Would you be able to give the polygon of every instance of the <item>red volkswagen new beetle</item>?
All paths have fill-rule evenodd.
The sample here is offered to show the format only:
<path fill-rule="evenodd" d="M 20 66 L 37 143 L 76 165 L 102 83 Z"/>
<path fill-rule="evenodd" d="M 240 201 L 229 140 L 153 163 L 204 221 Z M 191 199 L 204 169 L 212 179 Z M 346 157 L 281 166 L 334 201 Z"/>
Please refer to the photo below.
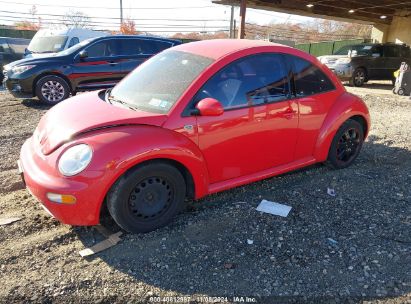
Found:
<path fill-rule="evenodd" d="M 54 107 L 44 115 L 33 135 L 22 147 L 19 167 L 29 190 L 53 216 L 67 224 L 76 225 L 95 225 L 99 223 L 101 206 L 107 204 L 109 212 L 120 227 L 131 232 L 147 232 L 167 224 L 183 208 L 185 197 L 197 199 L 210 194 L 293 170 L 319 162 L 327 162 L 335 168 L 348 167 L 358 155 L 370 126 L 369 110 L 361 99 L 347 92 L 332 72 L 313 57 L 293 48 L 260 41 L 236 40 L 211 40 L 180 45 L 154 56 L 136 69 L 111 90 L 88 93 L 68 99 Z"/>

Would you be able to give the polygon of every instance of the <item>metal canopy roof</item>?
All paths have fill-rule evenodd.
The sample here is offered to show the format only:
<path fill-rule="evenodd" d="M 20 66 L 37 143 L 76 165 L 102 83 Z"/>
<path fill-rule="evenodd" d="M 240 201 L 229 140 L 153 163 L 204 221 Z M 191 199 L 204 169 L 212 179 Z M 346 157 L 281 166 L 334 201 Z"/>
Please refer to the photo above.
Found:
<path fill-rule="evenodd" d="M 300 15 L 314 17 L 318 17 L 346 21 L 353 21 L 372 24 L 390 24 L 394 16 L 411 16 L 411 1 L 397 0 L 248 0 L 246 7 Z M 213 0 L 213 3 L 229 5 L 240 5 L 241 0 Z"/>

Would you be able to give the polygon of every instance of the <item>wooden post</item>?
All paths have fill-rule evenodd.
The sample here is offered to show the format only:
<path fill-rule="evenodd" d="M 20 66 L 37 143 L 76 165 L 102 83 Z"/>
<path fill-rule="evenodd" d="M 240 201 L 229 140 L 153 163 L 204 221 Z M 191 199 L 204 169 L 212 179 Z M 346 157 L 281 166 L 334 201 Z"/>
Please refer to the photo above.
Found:
<path fill-rule="evenodd" d="M 241 0 L 240 9 L 240 26 L 239 37 L 240 39 L 244 39 L 245 37 L 245 25 L 246 7 L 246 0 Z"/>

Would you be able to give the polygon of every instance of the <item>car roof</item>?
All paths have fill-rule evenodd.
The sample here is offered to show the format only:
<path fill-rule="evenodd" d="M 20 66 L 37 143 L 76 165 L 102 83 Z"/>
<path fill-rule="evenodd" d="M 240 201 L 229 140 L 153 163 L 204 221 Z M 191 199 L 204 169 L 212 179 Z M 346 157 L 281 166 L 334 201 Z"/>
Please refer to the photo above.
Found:
<path fill-rule="evenodd" d="M 227 54 L 236 52 L 242 50 L 257 47 L 271 47 L 275 46 L 279 47 L 290 48 L 291 50 L 291 47 L 280 44 L 272 43 L 267 41 L 259 40 L 237 39 L 215 39 L 211 40 L 206 40 L 193 42 L 182 44 L 178 46 L 173 48 L 174 50 L 183 51 L 195 54 L 214 59 L 217 59 Z"/>
<path fill-rule="evenodd" d="M 109 36 L 98 37 L 94 40 L 93 41 L 99 40 L 106 39 L 129 39 L 136 38 L 149 40 L 162 41 L 168 42 L 181 43 L 181 40 L 176 39 L 172 39 L 160 37 L 153 36 L 139 35 L 107 35 Z"/>

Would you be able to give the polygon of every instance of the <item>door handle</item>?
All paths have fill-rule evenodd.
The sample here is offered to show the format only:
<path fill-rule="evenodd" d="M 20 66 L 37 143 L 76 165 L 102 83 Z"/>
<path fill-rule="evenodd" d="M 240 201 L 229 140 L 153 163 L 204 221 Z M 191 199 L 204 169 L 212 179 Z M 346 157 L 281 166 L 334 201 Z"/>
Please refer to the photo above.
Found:
<path fill-rule="evenodd" d="M 282 112 L 280 112 L 281 116 L 282 116 L 287 119 L 288 119 L 288 120 L 292 118 L 297 111 L 293 110 L 290 106 L 290 108 L 288 108 Z"/>
<path fill-rule="evenodd" d="M 118 62 L 111 61 L 107 62 L 109 63 L 109 65 L 113 66 L 118 64 Z"/>

